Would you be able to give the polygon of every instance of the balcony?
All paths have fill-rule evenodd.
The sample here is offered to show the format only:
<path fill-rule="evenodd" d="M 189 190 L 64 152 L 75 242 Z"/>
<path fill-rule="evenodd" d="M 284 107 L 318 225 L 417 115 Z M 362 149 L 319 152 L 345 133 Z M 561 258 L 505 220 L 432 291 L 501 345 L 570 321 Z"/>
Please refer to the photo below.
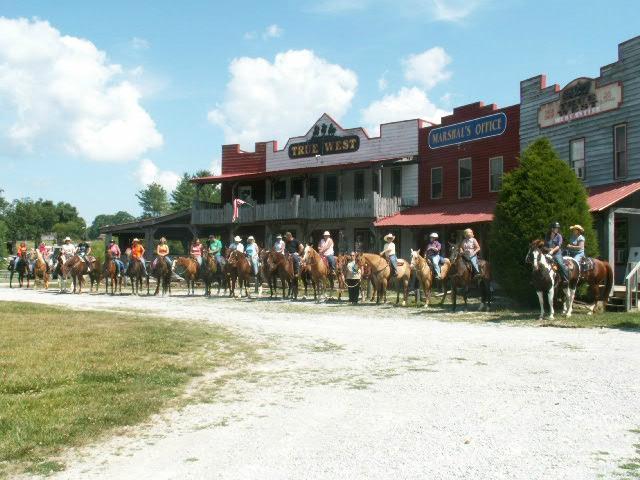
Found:
<path fill-rule="evenodd" d="M 375 219 L 392 215 L 402 210 L 401 199 L 397 197 L 381 197 L 373 191 L 367 198 L 355 200 L 329 201 L 318 201 L 313 197 L 302 198 L 295 196 L 289 200 L 272 201 L 264 204 L 257 204 L 252 207 L 242 206 L 237 224 L 249 224 L 257 222 L 282 221 L 317 219 L 360 219 L 364 218 Z M 218 205 L 195 201 L 192 213 L 192 223 L 199 225 L 211 225 L 232 224 L 233 208 L 231 204 Z"/>

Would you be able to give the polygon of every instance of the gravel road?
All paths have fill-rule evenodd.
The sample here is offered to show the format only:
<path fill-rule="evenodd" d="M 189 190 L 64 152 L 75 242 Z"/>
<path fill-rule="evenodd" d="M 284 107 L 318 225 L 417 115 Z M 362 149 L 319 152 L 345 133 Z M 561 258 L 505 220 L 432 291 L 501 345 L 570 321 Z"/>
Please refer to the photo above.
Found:
<path fill-rule="evenodd" d="M 75 296 L 0 288 L 0 300 L 20 300 L 82 308 L 141 310 L 158 315 L 219 323 L 274 347 L 267 360 L 247 372 L 233 376 L 210 401 L 158 415 L 151 422 L 110 439 L 68 454 L 66 470 L 52 477 L 58 479 L 337 479 L 576 479 L 617 478 L 618 466 L 635 455 L 633 445 L 639 442 L 640 410 L 638 375 L 640 368 L 640 334 L 614 330 L 544 328 L 440 321 L 446 317 L 412 309 L 340 305 L 173 297 L 164 299 L 89 295 Z"/>

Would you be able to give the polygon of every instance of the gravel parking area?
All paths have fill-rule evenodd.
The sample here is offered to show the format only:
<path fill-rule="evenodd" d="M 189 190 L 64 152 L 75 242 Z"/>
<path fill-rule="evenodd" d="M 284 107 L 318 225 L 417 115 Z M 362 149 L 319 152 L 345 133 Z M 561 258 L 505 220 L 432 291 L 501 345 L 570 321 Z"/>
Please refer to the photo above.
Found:
<path fill-rule="evenodd" d="M 35 302 L 79 308 L 140 310 L 155 315 L 220 323 L 271 346 L 265 361 L 250 371 L 230 372 L 220 393 L 201 393 L 204 402 L 159 415 L 148 424 L 67 455 L 68 468 L 52 477 L 63 479 L 202 479 L 387 478 L 402 479 L 573 479 L 618 478 L 619 466 L 634 455 L 633 445 L 640 442 L 640 435 L 632 431 L 640 426 L 640 334 L 608 329 L 562 329 L 439 321 L 424 310 L 346 305 L 174 297 L 164 298 L 94 295 L 78 296 L 0 288 L 0 299 Z"/>

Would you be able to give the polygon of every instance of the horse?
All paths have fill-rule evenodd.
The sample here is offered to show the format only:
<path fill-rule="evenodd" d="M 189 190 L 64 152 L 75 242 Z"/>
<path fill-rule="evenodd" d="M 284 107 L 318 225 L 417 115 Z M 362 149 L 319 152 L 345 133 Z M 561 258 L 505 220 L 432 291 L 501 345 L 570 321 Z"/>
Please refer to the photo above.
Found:
<path fill-rule="evenodd" d="M 411 249 L 411 267 L 414 271 L 419 281 L 425 300 L 424 307 L 427 308 L 429 307 L 431 293 L 434 282 L 434 273 L 428 260 L 421 256 L 419 251 Z M 418 296 L 416 289 L 416 305 Z"/>
<path fill-rule="evenodd" d="M 42 254 L 39 250 L 34 251 L 36 255 L 36 259 L 34 267 L 34 289 L 37 288 L 38 280 L 40 280 L 44 290 L 48 290 L 49 278 L 49 267 Z"/>
<path fill-rule="evenodd" d="M 350 259 L 350 255 L 338 255 L 336 258 L 336 277 L 338 285 L 338 291 L 337 295 L 338 301 L 341 301 L 341 298 L 343 291 L 347 290 L 346 279 L 346 269 Z"/>
<path fill-rule="evenodd" d="M 544 295 L 547 295 L 549 307 L 549 320 L 554 320 L 554 294 L 559 282 L 557 273 L 547 258 L 543 240 L 534 240 L 531 244 L 529 251 L 525 259 L 525 263 L 532 265 L 532 283 L 537 294 L 540 306 L 540 313 L 539 320 L 543 320 L 545 315 L 544 302 Z"/>
<path fill-rule="evenodd" d="M 283 299 L 287 296 L 297 300 L 298 292 L 298 280 L 294 270 L 293 259 L 289 257 L 271 250 L 267 256 L 266 260 L 269 265 L 269 270 L 272 275 L 274 288 L 275 287 L 277 278 L 280 278 L 282 286 L 282 295 Z M 287 287 L 287 292 L 285 295 L 285 287 Z"/>
<path fill-rule="evenodd" d="M 147 277 L 146 278 L 147 282 L 147 293 L 149 293 L 149 277 L 145 273 L 144 267 L 142 263 L 145 259 L 131 259 L 128 263 L 126 273 L 129 278 L 131 282 L 132 291 L 132 295 L 140 295 L 140 291 L 143 287 L 143 278 Z"/>
<path fill-rule="evenodd" d="M 452 255 L 450 260 L 451 264 L 451 268 L 448 275 L 452 296 L 452 308 L 455 313 L 457 302 L 457 288 L 463 288 L 463 296 L 466 307 L 467 304 L 468 294 L 470 286 L 478 281 L 474 280 L 473 269 L 469 260 L 466 260 L 459 247 L 453 244 L 451 251 Z M 478 264 L 480 271 L 480 276 L 479 285 L 481 293 L 481 311 L 490 308 L 492 299 L 491 282 L 491 270 L 489 262 L 484 260 L 478 260 Z M 441 303 L 444 303 L 446 296 L 446 290 Z"/>
<path fill-rule="evenodd" d="M 310 245 L 306 245 L 304 249 L 303 262 L 308 267 L 314 291 L 314 300 L 318 301 L 318 296 L 325 296 L 326 300 L 326 285 L 330 272 L 329 266 L 317 251 Z"/>
<path fill-rule="evenodd" d="M 11 267 L 10 265 L 10 288 L 12 288 L 12 280 L 14 275 L 17 270 L 18 275 L 19 287 L 22 288 L 23 286 L 24 278 L 26 275 L 27 281 L 27 288 L 29 288 L 30 275 L 29 274 L 29 262 L 27 252 L 23 252 L 19 257 L 18 256 Z"/>
<path fill-rule="evenodd" d="M 273 298 L 274 294 L 274 290 L 277 296 L 276 273 L 273 269 L 274 265 L 266 260 L 273 251 L 268 249 L 264 249 L 259 252 L 260 265 L 259 266 L 259 272 L 262 279 L 267 281 L 267 283 L 270 289 L 270 297 Z"/>
<path fill-rule="evenodd" d="M 580 280 L 585 282 L 589 285 L 589 289 L 595 302 L 588 308 L 588 315 L 593 314 L 599 302 L 602 302 L 604 308 L 613 288 L 614 278 L 613 270 L 610 264 L 603 260 L 592 258 L 590 260 L 593 264 L 593 268 L 587 269 L 582 269 L 580 276 Z M 604 290 L 599 286 L 604 284 Z"/>
<path fill-rule="evenodd" d="M 64 256 L 62 250 L 59 250 L 55 260 L 54 268 L 54 272 L 58 279 L 59 290 L 61 294 L 62 293 L 67 291 L 67 282 L 71 276 L 71 268 L 72 264 L 79 260 L 74 256 L 70 257 L 65 263 Z"/>
<path fill-rule="evenodd" d="M 376 304 L 379 304 L 382 299 L 386 303 L 386 292 L 392 281 L 390 264 L 385 258 L 378 254 L 367 253 L 363 253 L 362 257 L 368 266 L 370 271 L 370 278 L 373 285 L 376 297 Z M 409 281 L 411 277 L 411 270 L 410 265 L 404 259 L 398 259 L 398 266 L 396 274 L 397 295 L 396 304 L 399 304 L 400 290 L 399 286 L 402 284 L 403 288 L 403 299 L 402 306 L 406 306 L 408 294 Z"/>
<path fill-rule="evenodd" d="M 105 261 L 103 267 L 104 276 L 105 280 L 105 293 L 108 293 L 109 288 L 109 284 L 111 284 L 111 295 L 115 295 L 115 290 L 119 290 L 120 294 L 122 291 L 123 277 L 118 276 L 118 268 L 116 263 L 110 251 L 107 250 L 105 254 Z"/>
<path fill-rule="evenodd" d="M 103 272 L 102 265 L 99 260 L 93 257 L 89 257 L 87 261 L 88 261 L 91 268 L 88 274 L 90 281 L 90 294 L 93 290 L 94 284 L 95 284 L 96 293 L 100 292 L 99 291 L 100 283 L 102 279 Z"/>
<path fill-rule="evenodd" d="M 171 288 L 172 266 L 168 262 L 168 260 L 164 257 L 157 256 L 152 265 L 152 275 L 156 280 L 156 288 L 153 295 L 155 296 L 159 294 L 160 288 L 162 288 L 162 297 L 167 294 L 171 295 Z"/>
<path fill-rule="evenodd" d="M 176 267 L 180 267 L 182 269 L 179 275 L 185 279 L 187 283 L 187 295 L 195 295 L 195 283 L 198 278 L 200 269 L 197 261 L 192 257 L 176 257 L 172 263 L 172 271 L 176 271 Z"/>
<path fill-rule="evenodd" d="M 229 269 L 230 281 L 230 297 L 235 298 L 235 288 L 237 283 L 240 290 L 240 297 L 244 286 L 246 298 L 250 298 L 248 287 L 250 280 L 253 275 L 253 269 L 249 260 L 244 253 L 235 250 L 231 252 L 227 261 L 227 265 Z"/>
<path fill-rule="evenodd" d="M 223 269 L 219 267 L 218 263 L 214 255 L 205 250 L 202 257 L 203 261 L 202 267 L 200 270 L 200 275 L 204 283 L 205 290 L 204 295 L 207 296 L 211 296 L 211 285 L 216 282 L 218 283 L 218 288 L 217 295 L 220 295 L 220 291 L 223 287 L 226 293 L 227 285 L 226 278 L 224 274 Z"/>

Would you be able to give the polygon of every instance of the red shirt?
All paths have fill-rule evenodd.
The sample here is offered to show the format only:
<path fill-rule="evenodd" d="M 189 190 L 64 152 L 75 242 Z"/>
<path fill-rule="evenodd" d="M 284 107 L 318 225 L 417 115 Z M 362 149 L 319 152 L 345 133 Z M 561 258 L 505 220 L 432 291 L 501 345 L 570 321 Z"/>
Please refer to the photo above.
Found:
<path fill-rule="evenodd" d="M 202 256 L 202 244 L 195 244 L 191 246 L 191 255 L 196 256 Z"/>

